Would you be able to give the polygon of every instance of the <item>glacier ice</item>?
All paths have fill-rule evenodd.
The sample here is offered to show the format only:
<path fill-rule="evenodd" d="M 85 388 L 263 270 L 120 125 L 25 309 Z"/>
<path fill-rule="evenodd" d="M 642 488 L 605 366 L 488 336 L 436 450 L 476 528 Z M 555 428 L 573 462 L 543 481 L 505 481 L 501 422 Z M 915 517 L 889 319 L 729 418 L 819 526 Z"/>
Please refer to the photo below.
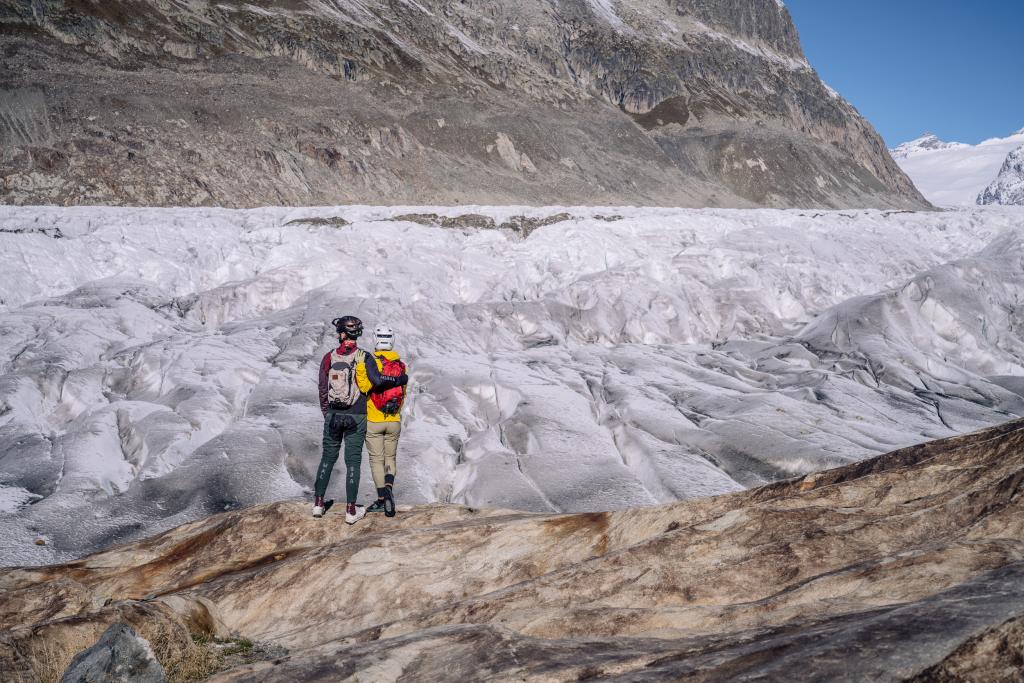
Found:
<path fill-rule="evenodd" d="M 919 441 L 974 429 L 1024 414 L 1024 308 L 1024 211 L 1006 206 L 937 213 L 684 210 L 625 207 L 388 207 L 346 206 L 247 210 L 80 207 L 0 207 L 0 550 L 5 565 L 50 563 L 220 511 L 275 499 L 308 495 L 319 456 L 320 416 L 316 399 L 316 363 L 332 342 L 329 320 L 346 312 L 394 327 L 413 374 L 399 457 L 399 502 L 441 501 L 542 511 L 622 508 L 721 493 L 844 463 Z M 528 234 L 470 226 L 442 228 L 394 218 L 417 213 L 487 216 L 490 227 L 514 218 L 567 217 Z M 362 496 L 373 495 L 367 467 L 363 466 Z"/>

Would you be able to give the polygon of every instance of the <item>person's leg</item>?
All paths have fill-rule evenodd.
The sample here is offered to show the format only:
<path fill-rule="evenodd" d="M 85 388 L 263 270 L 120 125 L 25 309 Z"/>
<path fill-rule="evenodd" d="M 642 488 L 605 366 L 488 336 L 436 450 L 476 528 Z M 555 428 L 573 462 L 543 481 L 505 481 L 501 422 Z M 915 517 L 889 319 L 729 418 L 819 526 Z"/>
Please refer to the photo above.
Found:
<path fill-rule="evenodd" d="M 333 468 L 338 458 L 341 442 L 337 435 L 330 429 L 331 415 L 330 413 L 325 417 L 322 440 L 322 458 L 318 469 L 314 487 L 314 493 L 317 498 L 321 498 L 325 496 Z"/>
<path fill-rule="evenodd" d="M 384 512 L 384 480 L 385 472 L 384 468 L 385 454 L 385 435 L 388 422 L 367 422 L 367 428 L 366 443 L 372 476 L 377 490 L 377 501 L 367 508 L 368 513 Z"/>
<path fill-rule="evenodd" d="M 353 505 L 356 501 L 358 494 L 363 444 L 366 436 L 367 422 L 365 415 L 353 415 L 356 425 L 354 429 L 347 430 L 344 439 L 346 474 L 346 495 L 348 504 Z"/>
<path fill-rule="evenodd" d="M 384 436 L 384 472 L 385 487 L 377 492 L 384 497 L 381 503 L 386 516 L 393 517 L 396 513 L 396 504 L 393 492 L 393 488 L 396 472 L 396 460 L 397 450 L 401 429 L 401 421 L 387 422 L 387 429 Z"/>
<path fill-rule="evenodd" d="M 385 444 L 387 422 L 368 422 L 365 441 L 371 470 L 375 486 L 379 489 L 384 486 L 385 466 Z"/>
<path fill-rule="evenodd" d="M 386 423 L 387 427 L 383 437 L 383 477 L 386 486 L 393 486 L 394 481 L 397 473 L 396 461 L 397 451 L 401 430 L 401 421 L 395 421 Z"/>

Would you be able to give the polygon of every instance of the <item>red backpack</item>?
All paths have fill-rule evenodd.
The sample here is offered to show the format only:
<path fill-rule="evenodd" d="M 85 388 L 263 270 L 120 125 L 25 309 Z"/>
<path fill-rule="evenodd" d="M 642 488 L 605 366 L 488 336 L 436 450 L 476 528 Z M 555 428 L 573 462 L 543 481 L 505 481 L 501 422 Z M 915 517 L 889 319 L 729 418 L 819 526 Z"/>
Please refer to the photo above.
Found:
<path fill-rule="evenodd" d="M 381 391 L 373 391 L 369 395 L 373 405 L 385 415 L 397 415 L 400 411 L 405 395 L 405 386 L 400 386 Z M 380 360 L 382 365 L 380 372 L 383 376 L 400 377 L 406 370 L 406 365 L 400 360 L 390 360 L 381 355 L 375 357 Z"/>

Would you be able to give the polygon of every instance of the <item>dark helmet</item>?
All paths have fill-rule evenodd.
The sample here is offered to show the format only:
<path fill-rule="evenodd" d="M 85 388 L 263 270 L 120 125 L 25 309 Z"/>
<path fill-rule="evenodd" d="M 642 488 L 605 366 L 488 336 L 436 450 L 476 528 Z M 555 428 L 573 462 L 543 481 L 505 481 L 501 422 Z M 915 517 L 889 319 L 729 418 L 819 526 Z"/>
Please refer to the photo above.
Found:
<path fill-rule="evenodd" d="M 354 340 L 363 334 L 363 324 L 361 320 L 354 316 L 343 316 L 333 320 L 332 323 L 335 327 L 338 334 L 345 334 L 350 338 Z"/>

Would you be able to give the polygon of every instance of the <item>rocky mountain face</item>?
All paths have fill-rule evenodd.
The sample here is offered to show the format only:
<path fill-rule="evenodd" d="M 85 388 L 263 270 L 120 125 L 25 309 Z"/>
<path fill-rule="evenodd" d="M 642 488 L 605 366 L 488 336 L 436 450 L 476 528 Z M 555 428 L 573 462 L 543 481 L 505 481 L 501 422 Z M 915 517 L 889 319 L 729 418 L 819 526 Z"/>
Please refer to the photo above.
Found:
<path fill-rule="evenodd" d="M 190 2 L 106 0 L 16 0 L 0 5 L 0 43 L 5 67 L 0 76 L 0 195 L 6 203 L 254 206 L 270 204 L 402 203 L 661 204 L 690 206 L 927 207 L 926 202 L 892 160 L 879 137 L 855 109 L 824 85 L 805 59 L 789 13 L 777 0 L 520 0 L 502 3 L 442 0 L 325 0 Z"/>
<path fill-rule="evenodd" d="M 1024 144 L 1009 153 L 997 177 L 977 198 L 977 203 L 981 205 L 988 205 L 995 204 L 1024 206 Z"/>
<path fill-rule="evenodd" d="M 92 645 L 111 623 L 124 622 L 151 645 L 170 681 L 204 676 L 224 668 L 214 649 L 233 641 L 270 655 L 214 675 L 216 681 L 391 680 L 858 680 L 901 681 L 1019 680 L 1024 645 L 1024 419 L 972 434 L 918 445 L 855 464 L 728 495 L 651 508 L 567 515 L 535 514 L 437 504 L 404 511 L 392 520 L 379 515 L 348 527 L 338 512 L 314 521 L 305 503 L 283 502 L 225 513 L 62 566 L 0 571 L 0 672 L 5 680 L 38 681 L 40 670 L 65 666 L 76 653 Z"/>

